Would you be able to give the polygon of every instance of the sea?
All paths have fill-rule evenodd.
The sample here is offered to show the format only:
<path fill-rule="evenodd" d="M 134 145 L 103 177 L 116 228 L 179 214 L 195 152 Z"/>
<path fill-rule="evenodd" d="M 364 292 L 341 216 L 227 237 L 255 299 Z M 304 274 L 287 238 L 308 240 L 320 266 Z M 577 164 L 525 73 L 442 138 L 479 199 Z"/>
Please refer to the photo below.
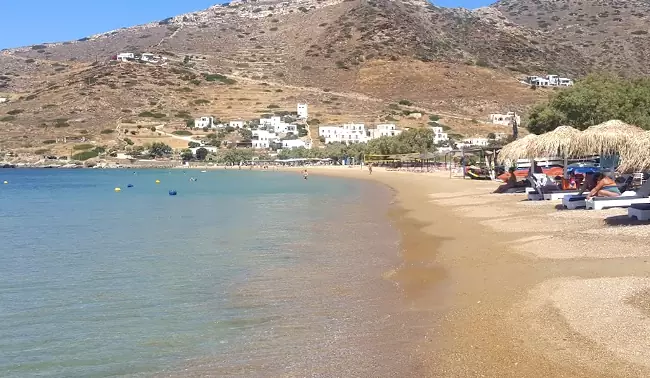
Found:
<path fill-rule="evenodd" d="M 398 284 L 389 278 L 400 263 L 400 234 L 387 215 L 393 196 L 388 188 L 365 181 L 311 175 L 306 181 L 299 172 L 233 170 L 110 170 L 0 169 L 0 377 L 190 377 L 407 377 L 417 363 L 411 351 L 413 337 Z"/>

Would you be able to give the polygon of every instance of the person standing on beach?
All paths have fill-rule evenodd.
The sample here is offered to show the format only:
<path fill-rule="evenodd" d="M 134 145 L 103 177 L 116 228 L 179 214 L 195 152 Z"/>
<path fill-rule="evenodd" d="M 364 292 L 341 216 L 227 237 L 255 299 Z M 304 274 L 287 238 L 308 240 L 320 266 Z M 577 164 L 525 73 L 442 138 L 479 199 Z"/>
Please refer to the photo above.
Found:
<path fill-rule="evenodd" d="M 372 175 L 373 165 L 374 164 L 370 163 L 368 165 L 369 174 Z"/>

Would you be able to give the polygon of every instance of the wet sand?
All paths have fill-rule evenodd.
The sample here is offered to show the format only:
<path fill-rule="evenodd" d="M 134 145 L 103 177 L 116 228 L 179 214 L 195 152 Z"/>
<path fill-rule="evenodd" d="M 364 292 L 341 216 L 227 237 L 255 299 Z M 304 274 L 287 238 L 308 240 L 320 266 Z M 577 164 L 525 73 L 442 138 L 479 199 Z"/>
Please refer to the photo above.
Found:
<path fill-rule="evenodd" d="M 650 278 L 650 249 L 643 247 L 650 232 L 650 225 L 627 225 L 624 210 L 590 211 L 559 211 L 552 202 L 527 202 L 524 195 L 497 195 L 489 194 L 498 184 L 448 178 L 446 173 L 424 174 L 375 170 L 371 176 L 358 168 L 328 167 L 310 167 L 309 173 L 374 180 L 392 187 L 396 192 L 396 204 L 391 214 L 402 233 L 403 265 L 386 276 L 396 281 L 403 292 L 405 311 L 417 311 L 420 316 L 429 318 L 419 335 L 414 336 L 412 348 L 423 363 L 416 376 L 432 377 L 650 377 Z"/>

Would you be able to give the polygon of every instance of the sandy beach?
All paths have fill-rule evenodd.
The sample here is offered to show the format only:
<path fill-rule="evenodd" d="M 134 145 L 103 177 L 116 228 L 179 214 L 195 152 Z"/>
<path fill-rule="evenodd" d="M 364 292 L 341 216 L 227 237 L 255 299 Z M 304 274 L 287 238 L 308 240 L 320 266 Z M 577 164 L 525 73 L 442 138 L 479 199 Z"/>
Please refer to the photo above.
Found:
<path fill-rule="evenodd" d="M 490 195 L 497 183 L 448 178 L 448 173 L 414 173 L 374 170 L 372 175 L 358 167 L 308 167 L 310 174 L 322 174 L 378 181 L 394 189 L 396 202 L 390 215 L 401 231 L 403 266 L 385 276 L 398 284 L 408 309 L 429 318 L 430 327 L 421 330 L 421 338 L 415 341 L 414 352 L 423 361 L 418 377 L 650 377 L 650 307 L 649 250 L 643 247 L 643 237 L 650 235 L 650 225 L 625 225 L 623 209 L 600 211 L 561 211 L 551 202 L 527 202 L 524 195 Z"/>

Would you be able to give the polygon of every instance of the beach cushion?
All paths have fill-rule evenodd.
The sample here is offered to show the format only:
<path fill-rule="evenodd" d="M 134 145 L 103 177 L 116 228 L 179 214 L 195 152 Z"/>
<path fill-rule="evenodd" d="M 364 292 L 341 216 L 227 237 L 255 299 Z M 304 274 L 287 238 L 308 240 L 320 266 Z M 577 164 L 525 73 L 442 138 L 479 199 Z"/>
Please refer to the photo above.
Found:
<path fill-rule="evenodd" d="M 644 197 L 636 195 L 634 196 L 628 196 L 608 197 L 593 197 L 592 199 L 595 201 L 614 201 L 621 200 L 640 199 L 647 198 L 649 197 Z"/>
<path fill-rule="evenodd" d="M 641 204 L 632 204 L 631 207 L 632 208 L 639 210 L 646 211 L 650 211 L 650 203 L 645 203 Z"/>

